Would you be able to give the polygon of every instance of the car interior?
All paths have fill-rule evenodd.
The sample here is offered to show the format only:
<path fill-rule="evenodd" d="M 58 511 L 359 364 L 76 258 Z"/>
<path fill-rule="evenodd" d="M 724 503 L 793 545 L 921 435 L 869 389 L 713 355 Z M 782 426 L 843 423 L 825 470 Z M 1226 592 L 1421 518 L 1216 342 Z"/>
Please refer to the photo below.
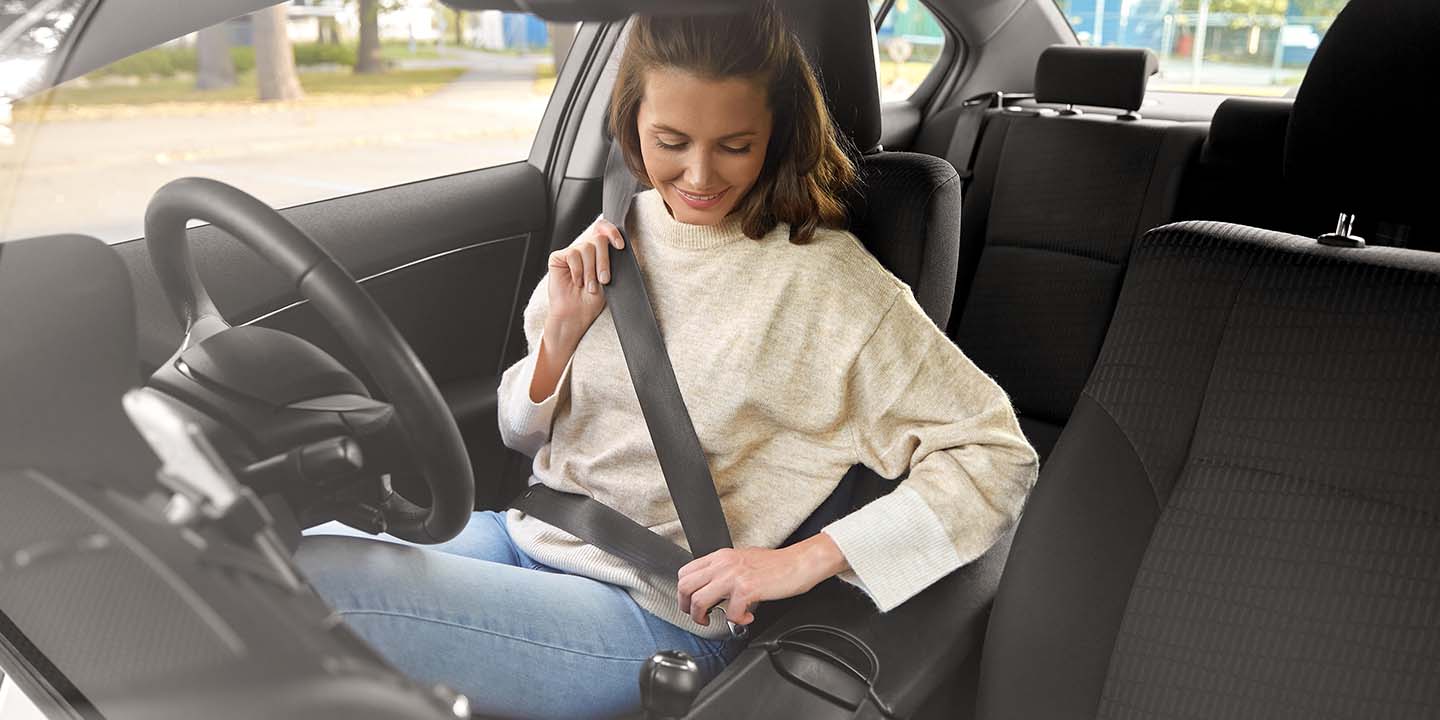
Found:
<path fill-rule="evenodd" d="M 886 614 L 838 578 L 761 609 L 742 655 L 703 689 L 678 680 L 645 687 L 646 717 L 961 718 L 1419 718 L 1440 715 L 1440 259 L 1428 179 L 1440 157 L 1429 114 L 1409 105 L 1439 72 L 1440 6 L 1426 0 L 1350 0 L 1326 33 L 1295 98 L 1184 97 L 1146 90 L 1157 61 L 1148 49 L 1082 47 L 1052 0 L 926 0 L 949 42 L 908 101 L 880 102 L 875 10 L 863 0 L 775 0 L 816 67 L 838 128 L 854 149 L 862 182 L 850 202 L 851 230 L 970 359 L 1005 388 L 1043 465 L 1019 524 L 987 553 Z M 608 141 L 602 125 L 627 18 L 633 13 L 734 11 L 742 2 L 456 0 L 455 8 L 514 8 L 581 23 L 527 160 L 276 210 L 230 187 L 196 178 L 166 186 L 146 210 L 146 237 L 111 245 L 77 234 L 0 242 L 0 668 L 47 716 L 92 718 L 471 717 L 465 697 L 407 679 L 337 620 L 287 561 L 304 528 L 337 518 L 358 528 L 398 527 L 420 538 L 462 525 L 472 509 L 503 509 L 525 490 L 532 459 L 503 446 L 495 420 L 499 376 L 526 352 L 520 313 L 552 250 L 567 245 L 601 210 Z M 860 465 L 787 543 L 800 540 L 896 486 Z M 102 0 L 67 50 L 75 57 L 107 57 L 103 43 L 134 45 L 123 29 L 135 1 Z M 174 35 L 264 4 L 235 0 L 174 18 Z M 223 506 L 203 485 L 212 475 L 228 494 Z"/>

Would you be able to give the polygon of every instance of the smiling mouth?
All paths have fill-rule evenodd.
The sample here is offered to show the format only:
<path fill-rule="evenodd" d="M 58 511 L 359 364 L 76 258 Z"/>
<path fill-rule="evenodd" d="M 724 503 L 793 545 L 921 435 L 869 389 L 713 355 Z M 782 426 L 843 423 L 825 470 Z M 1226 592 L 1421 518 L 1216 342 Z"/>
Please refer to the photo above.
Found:
<path fill-rule="evenodd" d="M 701 203 L 713 201 L 724 195 L 728 188 L 717 193 L 702 195 L 690 193 L 672 185 L 676 192 L 686 199 Z"/>

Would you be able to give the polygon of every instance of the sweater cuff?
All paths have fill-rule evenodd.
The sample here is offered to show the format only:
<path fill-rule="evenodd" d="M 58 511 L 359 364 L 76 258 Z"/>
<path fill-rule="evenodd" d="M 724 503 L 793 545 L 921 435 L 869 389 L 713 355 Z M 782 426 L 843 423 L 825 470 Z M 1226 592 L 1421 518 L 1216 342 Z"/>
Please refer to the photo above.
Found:
<path fill-rule="evenodd" d="M 533 457 L 549 438 L 558 399 L 566 387 L 574 357 L 567 362 L 551 394 L 537 403 L 530 399 L 529 391 L 533 377 L 538 356 L 532 353 L 524 358 L 509 370 L 502 379 L 502 386 L 506 391 L 499 399 L 502 438 L 507 446 Z"/>
<path fill-rule="evenodd" d="M 851 570 L 840 573 L 838 577 L 862 589 L 881 612 L 887 612 L 927 587 L 960 567 L 963 563 L 940 519 L 917 492 L 902 483 L 893 491 L 827 526 L 823 529 L 835 542 L 851 566 Z"/>

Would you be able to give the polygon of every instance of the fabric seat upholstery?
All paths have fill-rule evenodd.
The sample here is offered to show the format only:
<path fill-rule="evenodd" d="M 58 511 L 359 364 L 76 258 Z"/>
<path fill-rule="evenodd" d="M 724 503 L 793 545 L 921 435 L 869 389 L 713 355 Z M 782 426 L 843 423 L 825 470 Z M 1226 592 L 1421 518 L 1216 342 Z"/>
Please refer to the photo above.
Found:
<path fill-rule="evenodd" d="M 1170 717 L 1283 718 L 1436 717 L 1440 707 L 1440 419 L 1440 255 L 1390 248 L 1336 248 L 1302 237 L 1237 225 L 1186 221 L 1150 231 L 1135 250 L 1103 349 L 1069 424 L 1042 472 L 1016 536 L 987 633 L 977 712 L 979 718 Z M 1428 78 L 1421 40 L 1440 25 L 1440 8 L 1425 0 L 1352 0 L 1324 39 L 1295 104 L 1291 128 L 1317 113 L 1350 112 L 1335 125 L 1366 124 L 1367 133 L 1322 135 L 1286 148 L 1286 175 L 1338 151 L 1369 156 L 1384 144 L 1383 118 L 1371 118 L 1364 92 L 1390 93 Z M 1354 209 L 1403 216 L 1412 195 L 1395 191 L 1411 159 L 1391 155 L 1388 175 L 1323 176 L 1325 201 L 1354 190 Z M 1413 54 L 1386 88 L 1336 84 L 1332 80 L 1372 55 L 1409 47 Z M 1409 137 L 1420 158 L 1440 148 L 1429 134 Z"/>
<path fill-rule="evenodd" d="M 1204 135 L 1204 125 L 1145 120 L 1122 120 L 1107 114 L 1060 116 L 1033 108 L 990 112 L 976 148 L 973 178 L 964 197 L 959 277 L 949 332 L 963 351 L 1009 393 L 1021 417 L 1021 426 L 1044 459 L 1063 427 L 1099 352 L 1133 243 L 1147 229 L 1172 219 L 1183 169 L 1198 154 Z M 1057 47 L 1047 50 L 1037 68 L 1036 86 L 1048 88 L 1048 99 L 1083 104 L 1123 103 L 1122 111 L 1138 107 L 1152 66 L 1145 51 Z"/>

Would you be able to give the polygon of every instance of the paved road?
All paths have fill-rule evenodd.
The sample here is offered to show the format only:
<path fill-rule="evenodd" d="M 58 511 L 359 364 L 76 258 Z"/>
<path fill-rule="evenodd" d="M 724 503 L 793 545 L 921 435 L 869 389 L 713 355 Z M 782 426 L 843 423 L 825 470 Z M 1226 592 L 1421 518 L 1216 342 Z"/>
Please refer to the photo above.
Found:
<path fill-rule="evenodd" d="M 358 105 L 354 100 L 317 98 L 296 104 L 274 105 L 138 108 L 132 116 L 48 121 L 37 127 L 16 126 L 20 149 L 28 149 L 17 186 L 0 189 L 0 202 L 12 191 L 14 201 L 0 226 L 0 238 L 15 238 L 59 232 L 83 232 L 113 243 L 141 236 L 145 203 L 157 188 L 174 178 L 198 174 L 231 183 L 279 208 L 526 158 L 549 96 L 534 83 L 536 67 L 549 56 L 517 57 L 454 50 L 441 61 L 413 61 L 412 66 L 464 65 L 468 71 L 448 87 L 423 98 L 390 98 Z M 0 185 L 8 180 L 3 165 L 6 158 L 0 157 Z"/>

